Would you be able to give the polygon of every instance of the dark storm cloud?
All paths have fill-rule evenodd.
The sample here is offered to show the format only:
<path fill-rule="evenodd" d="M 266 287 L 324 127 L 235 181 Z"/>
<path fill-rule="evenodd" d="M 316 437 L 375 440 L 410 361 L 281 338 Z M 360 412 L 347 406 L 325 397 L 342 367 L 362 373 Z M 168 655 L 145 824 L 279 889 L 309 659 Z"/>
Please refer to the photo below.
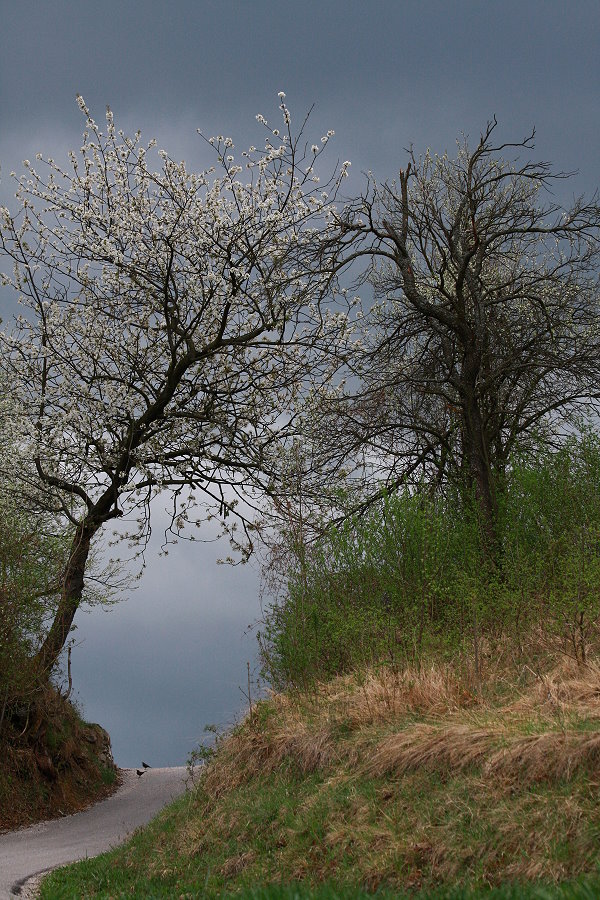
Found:
<path fill-rule="evenodd" d="M 594 109 L 598 91 L 597 43 L 600 9 L 597 3 L 581 2 L 569 5 L 536 1 L 495 3 L 376 0 L 369 2 L 211 2 L 131 2 L 75 3 L 69 0 L 47 4 L 3 2 L 3 47 L 0 56 L 0 118 L 3 144 L 12 131 L 33 135 L 53 127 L 66 127 L 78 136 L 82 123 L 72 98 L 79 90 L 99 117 L 108 102 L 129 126 L 153 130 L 156 123 L 171 122 L 174 142 L 182 119 L 211 131 L 249 132 L 254 112 L 274 110 L 276 91 L 286 89 L 291 107 L 298 115 L 316 102 L 316 127 L 325 124 L 339 132 L 336 147 L 345 159 L 354 152 L 357 164 L 390 176 L 401 161 L 402 149 L 409 142 L 444 149 L 462 129 L 476 134 L 494 112 L 504 127 L 520 134 L 536 123 L 545 147 L 581 166 L 581 157 L 593 159 L 590 139 L 598 130 Z"/>
<path fill-rule="evenodd" d="M 56 0 L 52 2 L 0 0 L 0 202 L 10 203 L 9 171 L 40 150 L 59 159 L 68 147 L 79 147 L 83 121 L 73 99 L 80 91 L 98 121 L 109 103 L 121 128 L 156 138 L 172 155 L 200 168 L 207 162 L 196 131 L 231 134 L 239 147 L 257 140 L 256 112 L 277 116 L 277 91 L 284 90 L 296 122 L 315 103 L 308 136 L 333 128 L 337 132 L 329 157 L 352 160 L 350 189 L 359 190 L 362 170 L 372 169 L 379 177 L 392 178 L 405 159 L 404 147 L 453 152 L 455 139 L 463 130 L 475 141 L 490 116 L 498 116 L 500 140 L 519 140 L 537 126 L 537 158 L 551 159 L 560 170 L 580 169 L 573 182 L 560 186 L 564 194 L 590 192 L 597 186 L 599 73 L 597 57 L 600 5 L 594 0 L 566 4 L 541 0 L 438 0 L 304 0 L 238 0 L 179 0 L 168 4 L 151 0 Z M 121 763 L 139 764 L 142 751 L 158 763 L 181 761 L 206 721 L 229 721 L 240 705 L 246 660 L 255 652 L 243 629 L 260 614 L 257 573 L 249 569 L 227 570 L 214 565 L 221 549 L 185 544 L 161 559 L 155 546 L 139 589 L 128 602 L 108 613 L 79 614 L 73 663 L 76 685 L 87 713 L 109 727 Z M 12 301 L 3 293 L 0 302 L 8 312 Z"/>

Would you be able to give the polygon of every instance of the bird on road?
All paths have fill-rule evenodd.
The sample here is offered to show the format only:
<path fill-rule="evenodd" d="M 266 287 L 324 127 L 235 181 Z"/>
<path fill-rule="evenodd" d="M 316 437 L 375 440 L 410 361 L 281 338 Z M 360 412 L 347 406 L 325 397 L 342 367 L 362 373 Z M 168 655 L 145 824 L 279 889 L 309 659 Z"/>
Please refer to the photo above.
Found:
<path fill-rule="evenodd" d="M 145 773 L 145 770 L 142 770 L 136 769 L 137 776 L 140 777 Z"/>

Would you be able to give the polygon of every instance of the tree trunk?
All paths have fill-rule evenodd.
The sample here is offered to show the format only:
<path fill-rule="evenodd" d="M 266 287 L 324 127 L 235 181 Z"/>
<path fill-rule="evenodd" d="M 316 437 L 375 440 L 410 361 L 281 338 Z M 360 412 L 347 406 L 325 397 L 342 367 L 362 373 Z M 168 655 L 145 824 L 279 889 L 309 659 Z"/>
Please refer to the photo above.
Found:
<path fill-rule="evenodd" d="M 93 524 L 87 517 L 76 529 L 67 563 L 61 579 L 61 593 L 58 608 L 49 632 L 34 658 L 40 672 L 49 672 L 54 667 L 69 635 L 75 614 L 80 604 L 84 586 L 84 573 L 90 550 L 91 539 L 99 528 L 101 523 Z"/>
<path fill-rule="evenodd" d="M 466 392 L 463 410 L 463 465 L 475 494 L 475 498 L 481 517 L 481 525 L 486 548 L 495 556 L 497 533 L 497 511 L 492 472 L 490 468 L 488 448 L 483 419 L 473 388 Z"/>
<path fill-rule="evenodd" d="M 496 506 L 490 471 L 481 439 L 481 435 L 475 434 L 466 434 L 467 444 L 465 449 L 467 460 L 467 467 L 470 479 L 474 488 L 475 498 L 481 517 L 482 528 L 487 545 L 491 550 L 494 546 L 496 539 Z"/>

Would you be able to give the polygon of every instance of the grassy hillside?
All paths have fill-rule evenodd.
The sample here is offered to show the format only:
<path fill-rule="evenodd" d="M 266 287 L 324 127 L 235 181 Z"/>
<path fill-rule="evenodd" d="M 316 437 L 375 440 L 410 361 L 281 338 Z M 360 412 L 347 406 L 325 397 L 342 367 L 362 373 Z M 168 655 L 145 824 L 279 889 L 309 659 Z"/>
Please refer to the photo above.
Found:
<path fill-rule="evenodd" d="M 270 574 L 275 602 L 266 608 L 259 638 L 268 683 L 286 690 L 257 705 L 242 725 L 219 743 L 191 793 L 126 846 L 109 855 L 48 879 L 43 897 L 349 896 L 384 895 L 461 896 L 498 889 L 498 896 L 599 896 L 600 788 L 600 438 L 589 433 L 555 451 L 512 462 L 499 487 L 495 542 L 490 542 L 469 492 L 404 489 L 382 499 L 365 513 L 325 529 L 318 542 L 305 541 L 302 525 L 292 518 L 274 543 Z"/>
<path fill-rule="evenodd" d="M 220 742 L 217 751 L 197 777 L 195 787 L 127 845 L 103 857 L 55 873 L 43 884 L 42 897 L 183 897 L 240 895 L 250 897 L 353 897 L 371 894 L 463 897 L 503 884 L 496 897 L 599 896 L 600 878 L 596 878 L 600 829 L 600 659 L 581 665 L 564 658 L 542 672 L 526 665 L 514 678 L 488 668 L 479 693 L 457 669 L 436 665 L 418 670 L 372 669 L 338 678 L 305 692 L 281 693 L 257 705 L 241 726 Z"/>

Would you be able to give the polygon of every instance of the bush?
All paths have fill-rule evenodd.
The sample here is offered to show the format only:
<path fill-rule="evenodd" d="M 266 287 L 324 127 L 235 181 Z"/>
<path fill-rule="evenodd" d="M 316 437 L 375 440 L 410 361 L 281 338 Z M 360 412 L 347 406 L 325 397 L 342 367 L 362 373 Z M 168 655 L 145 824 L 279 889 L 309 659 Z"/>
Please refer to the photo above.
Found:
<path fill-rule="evenodd" d="M 459 514 L 454 501 L 404 493 L 390 495 L 366 516 L 348 521 L 340 528 L 330 528 L 317 546 L 296 550 L 297 567 L 290 575 L 285 595 L 267 609 L 261 645 L 269 677 L 278 686 L 331 676 L 383 658 L 391 662 L 416 662 L 431 647 L 454 647 L 469 615 L 469 605 L 481 585 L 481 555 L 475 518 L 464 511 Z"/>
<path fill-rule="evenodd" d="M 46 620 L 53 612 L 57 569 L 64 550 L 64 542 L 58 537 L 44 530 L 44 524 L 39 519 L 32 521 L 20 512 L 6 495 L 0 497 L 0 713 L 6 706 L 18 701 L 25 700 L 33 694 L 39 682 L 40 674 L 36 672 L 32 659 L 35 647 L 39 640 Z"/>
<path fill-rule="evenodd" d="M 315 679 L 324 679 L 381 659 L 396 664 L 418 664 L 428 653 L 469 656 L 479 679 L 482 641 L 489 648 L 508 638 L 524 653 L 525 639 L 535 627 L 582 663 L 597 636 L 600 611 L 600 440 L 591 433 L 579 441 L 571 440 L 559 451 L 513 462 L 499 493 L 499 554 L 493 559 L 481 541 L 475 503 L 455 495 L 433 497 L 426 491 L 401 491 L 384 499 L 366 515 L 329 529 L 315 547 L 289 543 L 293 564 L 284 594 L 267 608 L 260 642 L 266 673 L 275 686 L 304 685 Z"/>
<path fill-rule="evenodd" d="M 535 624 L 562 640 L 564 651 L 585 663 L 588 645 L 596 640 L 600 606 L 600 439 L 590 432 L 581 441 L 571 440 L 559 452 L 539 456 L 533 463 L 515 465 L 503 497 L 501 520 L 504 547 L 503 574 L 515 627 L 521 630 Z"/>

